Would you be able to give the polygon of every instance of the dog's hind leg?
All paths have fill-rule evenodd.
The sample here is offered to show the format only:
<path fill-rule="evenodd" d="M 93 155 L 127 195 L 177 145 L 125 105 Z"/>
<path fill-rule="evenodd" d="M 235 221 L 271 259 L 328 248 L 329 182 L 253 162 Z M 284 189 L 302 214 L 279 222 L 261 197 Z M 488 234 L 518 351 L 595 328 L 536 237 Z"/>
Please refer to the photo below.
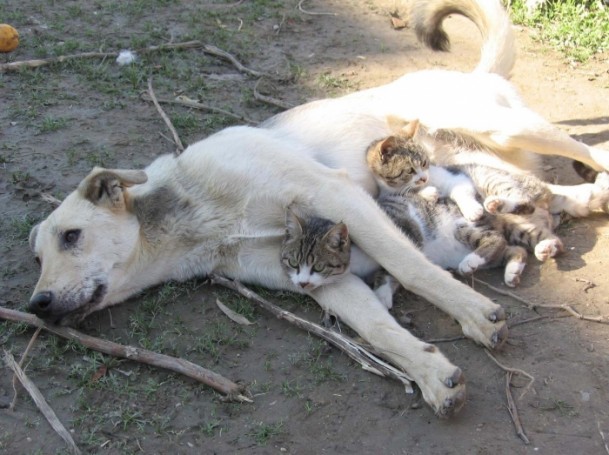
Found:
<path fill-rule="evenodd" d="M 368 286 L 361 280 L 353 275 L 349 275 L 335 283 L 315 289 L 311 294 L 323 308 L 345 322 L 371 344 L 377 352 L 405 370 L 419 386 L 425 400 L 440 417 L 447 417 L 458 411 L 464 405 L 466 394 L 463 374 L 460 369 L 449 362 L 443 354 L 434 346 L 419 340 L 398 324 Z"/>
<path fill-rule="evenodd" d="M 495 105 L 491 106 L 483 105 L 479 110 L 471 109 L 476 112 L 484 112 L 484 115 L 471 115 L 465 116 L 466 122 L 462 124 L 462 130 L 467 133 L 472 134 L 479 140 L 493 150 L 503 153 L 508 153 L 512 150 L 519 149 L 545 155 L 559 155 L 586 163 L 597 170 L 609 170 L 609 151 L 591 147 L 570 137 L 569 135 L 547 121 L 531 110 L 525 107 L 506 107 Z"/>

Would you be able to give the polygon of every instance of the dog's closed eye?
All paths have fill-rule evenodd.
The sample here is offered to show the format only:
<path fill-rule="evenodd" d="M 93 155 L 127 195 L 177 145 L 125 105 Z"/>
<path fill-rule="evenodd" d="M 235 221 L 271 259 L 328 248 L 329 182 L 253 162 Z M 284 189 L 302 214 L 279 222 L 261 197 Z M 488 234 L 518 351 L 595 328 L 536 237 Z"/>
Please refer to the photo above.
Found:
<path fill-rule="evenodd" d="M 62 236 L 62 246 L 65 248 L 70 248 L 76 245 L 80 236 L 82 230 L 78 229 L 72 229 L 64 232 Z"/>

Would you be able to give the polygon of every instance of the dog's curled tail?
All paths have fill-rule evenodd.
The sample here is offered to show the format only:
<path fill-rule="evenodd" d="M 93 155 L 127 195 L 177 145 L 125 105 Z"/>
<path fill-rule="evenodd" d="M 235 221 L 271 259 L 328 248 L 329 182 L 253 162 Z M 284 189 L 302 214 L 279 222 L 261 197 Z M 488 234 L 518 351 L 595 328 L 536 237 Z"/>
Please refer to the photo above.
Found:
<path fill-rule="evenodd" d="M 449 14 L 460 14 L 471 20 L 477 27 L 482 35 L 483 41 L 481 52 L 481 58 L 475 70 L 485 72 L 496 73 L 507 79 L 513 67 L 516 55 L 512 25 L 507 13 L 499 0 L 414 0 L 411 11 L 411 19 L 418 39 L 434 50 L 448 51 L 450 47 L 450 42 L 447 34 L 441 25 L 443 21 Z"/>

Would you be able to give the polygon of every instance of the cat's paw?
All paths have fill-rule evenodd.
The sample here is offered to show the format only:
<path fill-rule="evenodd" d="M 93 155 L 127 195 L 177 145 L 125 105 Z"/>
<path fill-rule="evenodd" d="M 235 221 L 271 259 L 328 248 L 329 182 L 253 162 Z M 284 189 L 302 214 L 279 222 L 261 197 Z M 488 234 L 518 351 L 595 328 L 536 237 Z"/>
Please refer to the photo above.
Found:
<path fill-rule="evenodd" d="M 436 203 L 440 196 L 439 189 L 433 186 L 427 186 L 419 191 L 418 193 L 420 197 L 424 199 L 426 201 L 432 203 Z"/>
<path fill-rule="evenodd" d="M 472 203 L 458 205 L 462 214 L 467 220 L 472 222 L 480 220 L 484 215 L 484 207 L 476 202 L 470 202 Z"/>
<path fill-rule="evenodd" d="M 470 275 L 480 268 L 482 266 L 486 264 L 486 260 L 482 257 L 474 253 L 470 253 L 462 260 L 458 267 L 459 274 L 464 275 Z"/>
<path fill-rule="evenodd" d="M 540 261 L 545 261 L 550 258 L 555 256 L 564 250 L 564 247 L 561 240 L 557 238 L 547 239 L 541 241 L 536 245 L 534 250 L 536 258 Z"/>
<path fill-rule="evenodd" d="M 488 196 L 484 201 L 484 206 L 485 210 L 489 213 L 494 214 L 502 212 L 504 204 L 504 201 L 500 198 L 493 196 Z"/>
<path fill-rule="evenodd" d="M 520 283 L 522 274 L 526 265 L 526 262 L 519 263 L 513 262 L 515 263 L 508 263 L 505 268 L 504 275 L 504 281 L 507 286 L 512 287 L 517 287 Z"/>
<path fill-rule="evenodd" d="M 389 310 L 393 307 L 393 291 L 390 284 L 384 283 L 373 291 L 381 303 Z"/>

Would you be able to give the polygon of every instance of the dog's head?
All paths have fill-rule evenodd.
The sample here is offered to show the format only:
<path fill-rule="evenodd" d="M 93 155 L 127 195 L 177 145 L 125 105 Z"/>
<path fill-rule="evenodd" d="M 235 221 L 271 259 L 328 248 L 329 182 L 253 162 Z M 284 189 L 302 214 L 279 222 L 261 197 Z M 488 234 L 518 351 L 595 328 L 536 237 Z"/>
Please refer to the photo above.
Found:
<path fill-rule="evenodd" d="M 139 222 L 131 210 L 131 203 L 127 188 L 133 185 L 146 182 L 147 177 L 144 171 L 134 170 L 112 170 L 95 168 L 49 217 L 33 228 L 30 234 L 30 246 L 41 266 L 41 274 L 27 309 L 40 317 L 63 325 L 78 322 L 91 312 L 103 308 L 124 298 L 125 270 L 134 258 L 139 237 Z"/>

